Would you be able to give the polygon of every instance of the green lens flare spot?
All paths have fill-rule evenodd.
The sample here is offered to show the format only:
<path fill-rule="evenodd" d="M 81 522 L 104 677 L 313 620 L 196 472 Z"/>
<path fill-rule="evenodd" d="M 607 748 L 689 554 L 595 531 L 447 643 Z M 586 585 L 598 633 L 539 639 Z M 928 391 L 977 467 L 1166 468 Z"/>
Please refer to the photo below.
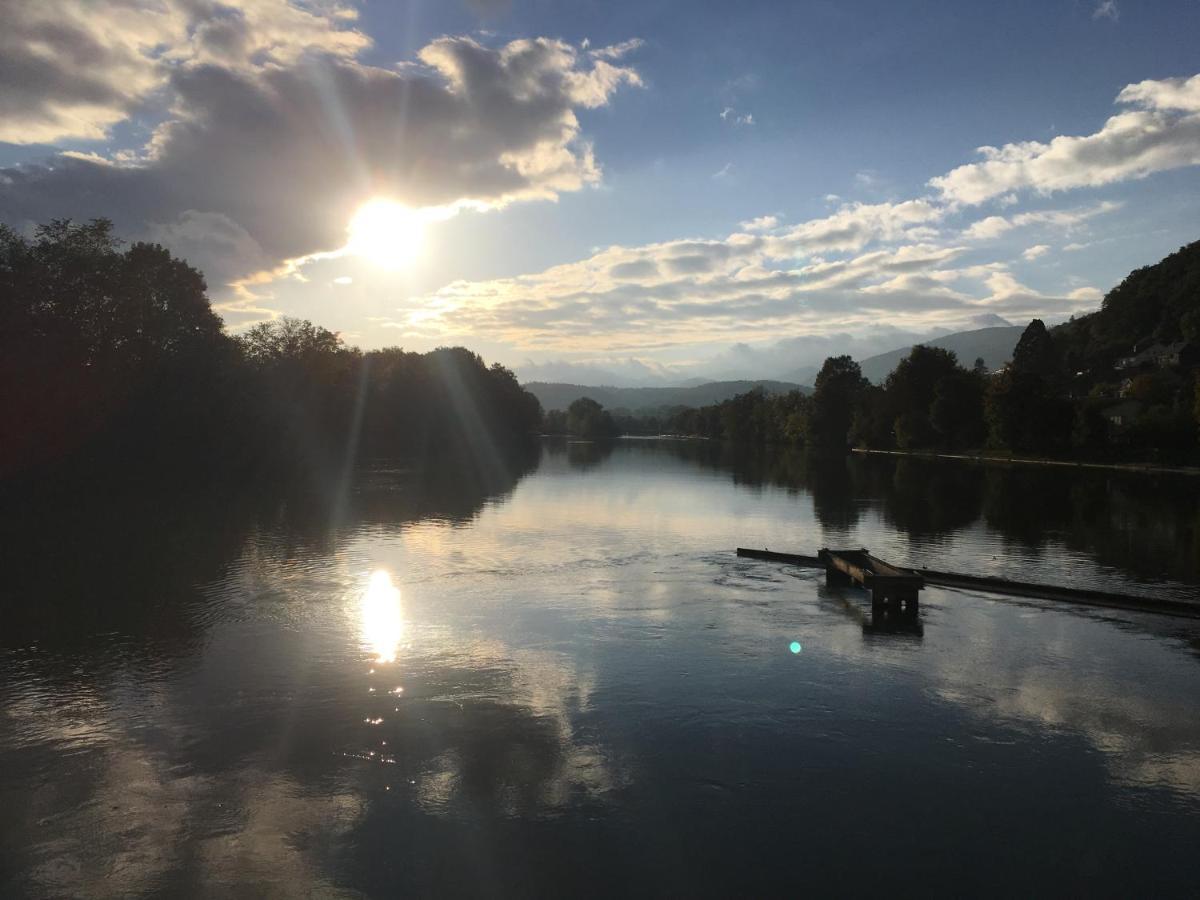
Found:
<path fill-rule="evenodd" d="M 790 644 L 790 649 L 791 653 L 795 654 L 799 654 L 802 650 L 802 646 L 800 642 L 796 641 L 792 641 Z"/>

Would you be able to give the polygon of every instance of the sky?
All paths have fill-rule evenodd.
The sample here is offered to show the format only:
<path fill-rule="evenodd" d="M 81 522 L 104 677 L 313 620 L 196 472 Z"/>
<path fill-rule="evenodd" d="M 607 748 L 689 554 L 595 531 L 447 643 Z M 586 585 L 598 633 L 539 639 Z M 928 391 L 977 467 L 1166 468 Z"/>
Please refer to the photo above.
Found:
<path fill-rule="evenodd" d="M 283 315 L 306 317 L 361 347 L 465 345 L 531 379 L 624 384 L 672 383 L 695 377 L 779 377 L 845 351 L 860 358 L 938 334 L 1040 317 L 1052 323 L 1092 310 L 1125 275 L 1200 237 L 1200 2 L 1109 0 L 722 2 L 515 0 L 228 0 L 0 1 L 0 220 L 23 231 L 52 218 L 110 217 L 124 238 L 160 242 L 204 271 L 214 305 L 232 332 Z"/>

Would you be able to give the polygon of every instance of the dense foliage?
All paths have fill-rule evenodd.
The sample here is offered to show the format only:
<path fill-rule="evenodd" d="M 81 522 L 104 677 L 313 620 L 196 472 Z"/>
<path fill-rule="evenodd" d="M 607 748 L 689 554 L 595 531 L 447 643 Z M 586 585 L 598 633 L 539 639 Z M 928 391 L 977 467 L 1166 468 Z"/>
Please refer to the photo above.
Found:
<path fill-rule="evenodd" d="M 257 325 L 240 337 L 229 337 L 211 307 L 202 274 L 157 245 L 136 243 L 124 248 L 106 220 L 84 224 L 59 221 L 38 228 L 32 240 L 0 225 L 0 475 L 41 472 L 52 466 L 95 464 L 108 477 L 156 472 L 176 476 L 306 470 L 319 480 L 340 472 L 362 455 L 421 450 L 441 454 L 460 452 L 484 466 L 497 464 L 505 445 L 538 430 L 541 406 L 503 366 L 487 367 L 477 355 L 459 347 L 421 354 L 395 348 L 366 352 L 345 345 L 337 335 L 311 323 L 287 318 Z"/>

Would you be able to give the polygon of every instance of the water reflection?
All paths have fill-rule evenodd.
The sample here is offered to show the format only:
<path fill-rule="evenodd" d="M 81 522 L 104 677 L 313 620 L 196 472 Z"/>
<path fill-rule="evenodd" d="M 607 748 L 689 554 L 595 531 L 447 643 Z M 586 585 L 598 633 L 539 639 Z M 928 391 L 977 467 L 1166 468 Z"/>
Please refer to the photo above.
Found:
<path fill-rule="evenodd" d="M 819 573 L 734 558 L 738 543 L 810 551 L 825 544 L 872 545 L 897 558 L 934 553 L 966 569 L 1035 564 L 1072 578 L 1136 579 L 1155 570 L 1165 591 L 1195 590 L 1194 511 L 1161 484 L 1055 473 L 1071 490 L 1045 487 L 1040 528 L 1004 501 L 1005 484 L 1038 491 L 1042 476 L 869 460 L 740 454 L 714 445 L 629 443 L 573 459 L 566 449 L 548 450 L 535 472 L 483 481 L 420 461 L 390 461 L 361 473 L 336 528 L 320 502 L 278 497 L 247 503 L 244 511 L 180 507 L 167 518 L 146 503 L 123 545 L 106 531 L 77 526 L 64 534 L 96 550 L 96 565 L 67 577 L 53 569 L 64 549 L 34 551 L 4 614 L 25 625 L 0 633 L 0 895 L 262 894 L 307 895 L 778 894 L 793 888 L 798 867 L 812 884 L 860 894 L 903 885 L 951 883 L 962 893 L 1070 892 L 1181 893 L 1195 882 L 1194 844 L 1200 839 L 1200 671 L 1196 625 L 927 589 L 916 632 L 871 620 L 866 593 L 827 591 Z M 893 853 L 886 874 L 862 863 L 861 847 L 885 835 Z"/>
<path fill-rule="evenodd" d="M 404 630 L 404 620 L 401 608 L 401 593 L 393 584 L 390 574 L 382 569 L 371 574 L 366 588 L 362 593 L 360 604 L 360 614 L 362 643 L 376 663 L 392 663 L 396 660 Z"/>

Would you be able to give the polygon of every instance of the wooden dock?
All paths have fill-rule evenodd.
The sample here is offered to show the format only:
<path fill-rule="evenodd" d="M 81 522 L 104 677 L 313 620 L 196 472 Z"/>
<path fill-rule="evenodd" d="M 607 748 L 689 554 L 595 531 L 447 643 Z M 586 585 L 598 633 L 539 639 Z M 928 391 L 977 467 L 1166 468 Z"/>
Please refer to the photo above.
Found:
<path fill-rule="evenodd" d="M 866 549 L 846 550 L 833 550 L 825 548 L 819 551 L 818 557 L 825 565 L 827 583 L 831 585 L 853 583 L 871 592 L 873 609 L 889 607 L 896 613 L 914 617 L 919 611 L 919 593 L 924 587 L 924 578 L 915 571 L 894 566 L 873 556 Z"/>
<path fill-rule="evenodd" d="M 1190 602 L 1160 597 L 1147 597 L 1017 581 L 987 576 L 977 576 L 926 569 L 901 569 L 873 557 L 866 551 L 823 551 L 816 557 L 737 547 L 737 556 L 825 569 L 829 585 L 856 582 L 874 591 L 875 585 L 868 585 L 866 576 L 870 573 L 872 582 L 882 576 L 881 586 L 886 588 L 893 572 L 919 577 L 924 584 L 969 589 L 1012 596 L 1052 600 L 1092 606 L 1124 609 L 1200 619 L 1200 602 Z M 875 564 L 886 568 L 877 569 L 862 565 L 854 554 L 864 554 Z M 840 567 L 835 558 L 848 567 L 858 568 L 860 578 Z M 913 611 L 918 606 L 914 598 Z M 830 571 L 838 573 L 831 578 Z"/>

